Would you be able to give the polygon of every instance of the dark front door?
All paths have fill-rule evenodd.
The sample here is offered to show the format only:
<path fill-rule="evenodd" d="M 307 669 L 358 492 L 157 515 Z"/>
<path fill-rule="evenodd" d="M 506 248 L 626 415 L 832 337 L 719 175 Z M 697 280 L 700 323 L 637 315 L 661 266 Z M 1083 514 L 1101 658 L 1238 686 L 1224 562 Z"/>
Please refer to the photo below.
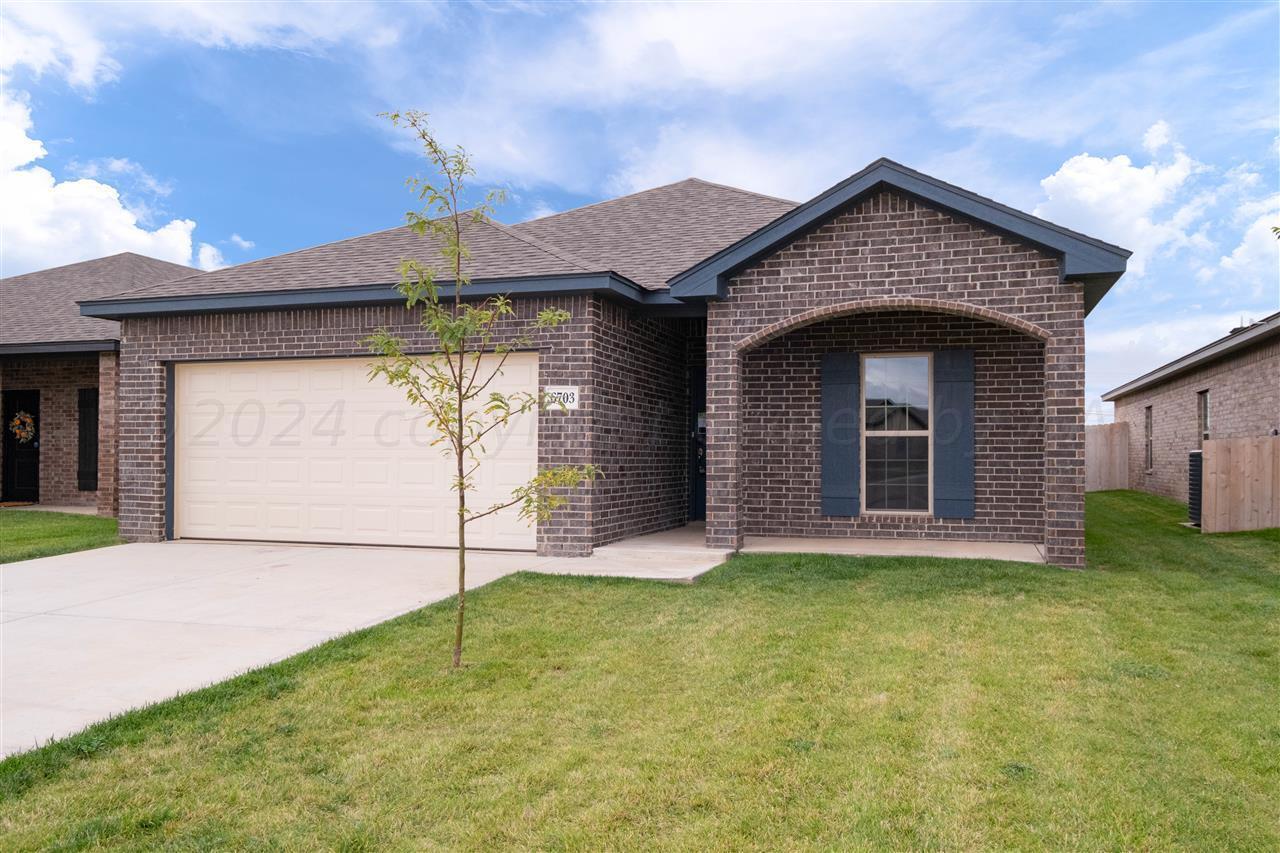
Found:
<path fill-rule="evenodd" d="M 39 498 L 39 452 L 40 434 L 39 391 L 7 391 L 3 393 L 3 461 L 2 484 L 3 500 L 37 502 Z"/>
<path fill-rule="evenodd" d="M 690 422 L 689 427 L 690 442 L 689 457 L 690 486 L 689 521 L 705 520 L 706 512 L 706 373 L 704 367 L 690 368 L 688 377 Z"/>

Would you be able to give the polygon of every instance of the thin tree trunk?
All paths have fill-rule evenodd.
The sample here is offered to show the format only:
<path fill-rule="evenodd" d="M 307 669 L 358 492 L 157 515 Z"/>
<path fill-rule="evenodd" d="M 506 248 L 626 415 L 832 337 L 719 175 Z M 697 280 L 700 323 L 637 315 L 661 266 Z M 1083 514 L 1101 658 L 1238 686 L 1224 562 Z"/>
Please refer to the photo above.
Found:
<path fill-rule="evenodd" d="M 465 527 L 465 491 L 459 489 L 458 543 L 458 602 L 452 663 L 453 668 L 458 669 L 461 665 L 464 625 L 465 597 L 466 550 Z M 459 474 L 462 470 L 462 459 L 459 455 Z"/>
<path fill-rule="evenodd" d="M 452 664 L 454 670 L 461 666 L 464 627 L 466 554 L 466 503 L 464 442 L 466 435 L 464 427 L 466 422 L 464 409 L 466 337 L 459 342 L 459 358 L 457 374 L 457 406 L 458 430 L 456 450 L 459 501 L 458 528 L 458 603 Z M 460 252 L 454 261 L 454 317 L 457 318 L 461 311 L 461 292 L 462 288 L 461 257 Z M 450 178 L 450 194 L 455 238 L 460 246 L 462 240 L 461 225 L 458 214 L 456 194 Z"/>

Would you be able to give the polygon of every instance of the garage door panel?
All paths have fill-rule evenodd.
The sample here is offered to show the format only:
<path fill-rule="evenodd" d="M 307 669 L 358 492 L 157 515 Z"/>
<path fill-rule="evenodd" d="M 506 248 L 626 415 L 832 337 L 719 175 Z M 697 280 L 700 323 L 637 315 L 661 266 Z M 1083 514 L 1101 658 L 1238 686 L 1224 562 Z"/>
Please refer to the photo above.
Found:
<path fill-rule="evenodd" d="M 363 358 L 227 362 L 177 365 L 175 380 L 175 535 L 188 537 L 453 546 L 456 534 L 456 496 L 451 490 L 453 464 L 432 441 L 432 431 L 398 390 L 368 376 L 369 362 Z M 481 510 L 508 497 L 511 490 L 535 475 L 537 459 L 537 416 L 530 412 L 490 436 L 470 503 Z M 469 542 L 480 547 L 534 548 L 535 532 L 512 508 L 469 527 Z M 497 386 L 505 392 L 537 391 L 537 357 L 533 352 L 511 355 Z"/>

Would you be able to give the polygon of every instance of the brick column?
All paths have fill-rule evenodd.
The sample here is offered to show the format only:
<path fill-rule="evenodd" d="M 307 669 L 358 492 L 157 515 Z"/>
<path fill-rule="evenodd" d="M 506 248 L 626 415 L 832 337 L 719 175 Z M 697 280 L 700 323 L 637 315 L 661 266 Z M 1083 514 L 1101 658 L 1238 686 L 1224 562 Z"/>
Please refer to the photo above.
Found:
<path fill-rule="evenodd" d="M 96 501 L 97 515 L 113 517 L 118 513 L 118 494 L 117 485 L 118 475 L 117 428 L 118 406 L 118 352 L 111 351 L 99 353 L 98 370 L 99 409 L 98 416 L 98 487 Z"/>
<path fill-rule="evenodd" d="M 739 549 L 742 543 L 739 447 L 740 449 L 741 358 L 733 349 L 733 329 L 722 303 L 712 303 L 709 307 L 707 347 L 707 520 L 706 544 L 710 547 Z"/>
<path fill-rule="evenodd" d="M 1076 321 L 1058 324 L 1058 332 L 1045 345 L 1045 417 L 1044 422 L 1045 490 L 1045 546 L 1047 563 L 1066 568 L 1085 568 L 1084 507 L 1085 458 L 1084 449 L 1084 354 L 1083 319 L 1081 315 Z"/>

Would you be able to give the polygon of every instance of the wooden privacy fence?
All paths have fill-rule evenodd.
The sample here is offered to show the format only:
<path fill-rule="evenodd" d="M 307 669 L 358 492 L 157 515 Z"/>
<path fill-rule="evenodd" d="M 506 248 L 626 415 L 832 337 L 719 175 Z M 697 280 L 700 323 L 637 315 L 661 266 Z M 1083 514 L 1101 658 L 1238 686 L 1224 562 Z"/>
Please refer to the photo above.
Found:
<path fill-rule="evenodd" d="M 1129 488 L 1129 425 L 1126 421 L 1112 424 L 1087 426 L 1085 433 L 1086 479 L 1086 491 L 1092 491 Z"/>
<path fill-rule="evenodd" d="M 1280 436 L 1207 440 L 1203 446 L 1203 473 L 1201 527 L 1203 532 L 1212 533 L 1280 527 Z"/>

